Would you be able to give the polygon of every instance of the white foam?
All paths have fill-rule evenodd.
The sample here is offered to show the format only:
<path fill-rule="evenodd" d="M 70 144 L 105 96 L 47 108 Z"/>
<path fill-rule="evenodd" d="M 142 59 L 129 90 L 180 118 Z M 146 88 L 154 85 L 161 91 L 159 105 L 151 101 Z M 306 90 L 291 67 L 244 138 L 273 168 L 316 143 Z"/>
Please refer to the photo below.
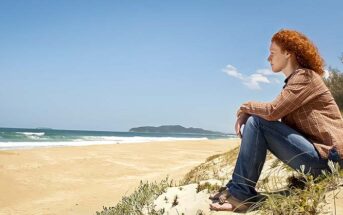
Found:
<path fill-rule="evenodd" d="M 43 132 L 17 132 L 15 133 L 23 134 L 27 136 L 35 135 L 36 136 L 42 136 L 46 134 Z"/>
<path fill-rule="evenodd" d="M 187 140 L 205 140 L 208 138 L 187 138 L 167 137 L 147 137 L 135 136 L 131 137 L 115 136 L 86 136 L 81 139 L 74 140 L 77 141 L 114 141 L 122 143 L 148 142 L 155 141 L 168 141 Z"/>
<path fill-rule="evenodd" d="M 118 144 L 125 143 L 141 143 L 145 142 L 168 141 L 180 141 L 185 140 L 189 141 L 202 140 L 206 140 L 209 138 L 186 138 L 164 137 L 116 137 L 112 136 L 104 137 L 105 136 L 99 137 L 92 136 L 85 138 L 89 140 L 82 139 L 77 139 L 73 141 L 64 141 L 54 142 L 50 141 L 50 142 L 46 141 L 32 142 L 0 142 L 0 150 L 19 149 L 31 148 L 46 147 L 72 146 L 77 146 L 98 145 Z M 92 138 L 95 140 L 90 140 Z"/>
<path fill-rule="evenodd" d="M 26 136 L 27 138 L 36 140 L 45 135 L 45 133 L 43 132 L 15 132 L 18 134 L 22 134 Z"/>

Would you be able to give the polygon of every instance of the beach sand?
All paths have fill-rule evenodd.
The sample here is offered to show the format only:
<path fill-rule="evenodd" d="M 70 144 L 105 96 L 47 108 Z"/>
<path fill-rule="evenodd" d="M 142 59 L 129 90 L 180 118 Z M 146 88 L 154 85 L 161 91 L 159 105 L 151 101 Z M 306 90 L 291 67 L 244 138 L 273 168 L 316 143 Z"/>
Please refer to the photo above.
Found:
<path fill-rule="evenodd" d="M 25 150 L 0 151 L 0 214 L 23 214 L 27 215 L 50 214 L 93 214 L 97 211 L 101 211 L 103 206 L 115 206 L 122 196 L 131 194 L 139 184 L 140 180 L 159 181 L 168 175 L 177 181 L 181 179 L 191 169 L 204 161 L 209 156 L 227 151 L 239 145 L 239 139 L 224 139 L 222 140 L 180 141 L 166 142 L 157 142 L 107 145 L 99 145 L 75 147 L 40 148 Z"/>

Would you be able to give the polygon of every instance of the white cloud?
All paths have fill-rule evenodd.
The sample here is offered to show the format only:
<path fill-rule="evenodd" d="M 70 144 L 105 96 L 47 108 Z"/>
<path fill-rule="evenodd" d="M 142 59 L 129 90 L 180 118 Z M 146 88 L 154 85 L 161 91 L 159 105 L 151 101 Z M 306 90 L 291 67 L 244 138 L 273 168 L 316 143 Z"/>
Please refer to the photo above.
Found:
<path fill-rule="evenodd" d="M 267 76 L 274 76 L 285 77 L 282 75 L 284 74 L 280 72 L 276 73 L 269 69 L 260 69 L 256 70 L 256 73 L 261 74 Z"/>
<path fill-rule="evenodd" d="M 269 69 L 260 69 L 256 70 L 256 73 L 268 76 L 271 75 L 276 75 L 279 73 L 275 73 L 273 72 Z"/>
<path fill-rule="evenodd" d="M 256 70 L 256 72 L 248 76 L 244 76 L 243 74 L 238 71 L 238 69 L 231 65 L 227 65 L 223 70 L 224 72 L 230 76 L 234 77 L 241 80 L 244 85 L 253 90 L 257 90 L 261 89 L 261 83 L 268 84 L 274 83 L 279 84 L 280 82 L 281 81 L 276 78 L 270 79 L 266 76 L 279 76 L 279 74 L 273 72 L 269 69 L 260 69 Z"/>
<path fill-rule="evenodd" d="M 268 84 L 272 82 L 265 76 L 261 74 L 257 74 L 255 73 L 246 78 L 243 83 L 249 88 L 252 89 L 261 89 L 260 84 L 261 83 L 266 83 Z"/>
<path fill-rule="evenodd" d="M 225 69 L 223 69 L 224 72 L 229 75 L 235 77 L 239 79 L 244 80 L 243 74 L 239 73 L 237 69 L 233 66 L 231 65 L 227 65 Z"/>

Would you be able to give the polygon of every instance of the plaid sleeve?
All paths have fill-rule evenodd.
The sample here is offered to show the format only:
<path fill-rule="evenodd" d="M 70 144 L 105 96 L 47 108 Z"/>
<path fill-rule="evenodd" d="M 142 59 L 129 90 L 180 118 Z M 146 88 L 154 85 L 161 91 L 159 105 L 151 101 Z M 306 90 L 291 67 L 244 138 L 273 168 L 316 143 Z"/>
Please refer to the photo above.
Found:
<path fill-rule="evenodd" d="M 315 91 L 311 85 L 311 74 L 305 70 L 301 70 L 294 75 L 288 82 L 286 86 L 277 97 L 274 101 L 270 102 L 248 102 L 241 105 L 240 110 L 246 113 L 259 116 L 267 120 L 271 121 L 275 121 L 285 116 L 298 108 L 308 102 L 310 95 Z"/>

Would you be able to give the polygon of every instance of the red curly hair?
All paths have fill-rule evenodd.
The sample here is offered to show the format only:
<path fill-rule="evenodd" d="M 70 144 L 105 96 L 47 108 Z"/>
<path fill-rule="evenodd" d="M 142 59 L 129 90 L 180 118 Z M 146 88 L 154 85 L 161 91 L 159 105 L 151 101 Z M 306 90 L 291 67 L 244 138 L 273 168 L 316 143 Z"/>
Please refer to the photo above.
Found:
<path fill-rule="evenodd" d="M 282 29 L 274 34 L 271 40 L 273 42 L 280 46 L 283 51 L 287 51 L 295 55 L 297 61 L 301 67 L 313 70 L 317 73 L 322 76 L 324 73 L 324 65 L 325 65 L 324 61 L 320 55 L 318 50 L 314 43 L 303 34 L 294 30 Z"/>

